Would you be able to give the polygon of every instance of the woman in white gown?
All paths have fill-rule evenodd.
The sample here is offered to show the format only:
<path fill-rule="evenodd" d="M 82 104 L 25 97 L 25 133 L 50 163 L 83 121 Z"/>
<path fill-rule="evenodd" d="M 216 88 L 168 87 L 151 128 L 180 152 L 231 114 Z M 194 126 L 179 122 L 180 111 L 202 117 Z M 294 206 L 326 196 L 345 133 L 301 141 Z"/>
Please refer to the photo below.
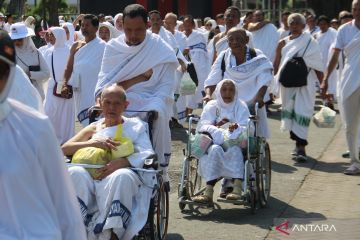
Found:
<path fill-rule="evenodd" d="M 234 191 L 225 197 L 230 200 L 237 200 L 241 198 L 242 181 L 244 173 L 244 165 L 242 152 L 239 145 L 231 146 L 225 152 L 223 146 L 225 138 L 234 139 L 239 137 L 247 128 L 248 119 L 250 115 L 247 105 L 243 101 L 239 100 L 238 93 L 235 82 L 226 78 L 217 84 L 214 94 L 216 99 L 211 101 L 205 106 L 197 128 L 197 132 L 205 132 L 210 134 L 213 140 L 213 144 L 208 148 L 208 153 L 201 157 L 199 163 L 199 174 L 203 177 L 206 182 L 206 189 L 204 195 L 200 195 L 193 198 L 194 202 L 208 203 L 212 202 L 213 196 L 213 188 L 218 179 L 222 177 L 234 179 Z"/>
<path fill-rule="evenodd" d="M 46 51 L 45 55 L 45 59 L 51 72 L 49 81 L 48 82 L 48 88 L 44 104 L 44 109 L 46 114 L 50 119 L 55 130 L 56 135 L 60 144 L 64 143 L 72 137 L 75 133 L 75 123 L 74 103 L 73 98 L 67 99 L 55 96 L 53 93 L 53 89 L 56 81 L 59 86 L 63 79 L 64 72 L 70 52 L 69 48 L 66 44 L 66 33 L 64 29 L 60 27 L 53 27 L 49 29 L 50 40 L 53 47 Z"/>

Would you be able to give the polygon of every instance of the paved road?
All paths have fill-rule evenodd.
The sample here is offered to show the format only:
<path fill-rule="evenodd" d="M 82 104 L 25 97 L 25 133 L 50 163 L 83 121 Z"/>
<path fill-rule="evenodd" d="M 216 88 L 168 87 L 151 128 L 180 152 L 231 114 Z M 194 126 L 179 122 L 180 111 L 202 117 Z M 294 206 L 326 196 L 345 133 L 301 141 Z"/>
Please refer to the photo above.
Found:
<path fill-rule="evenodd" d="M 290 153 L 294 147 L 294 143 L 289 140 L 288 133 L 283 133 L 279 130 L 280 124 L 280 113 L 273 109 L 269 121 L 271 132 L 270 146 L 272 157 L 272 182 L 271 197 L 268 208 L 258 210 L 255 215 L 251 214 L 250 209 L 243 206 L 236 206 L 231 204 L 219 203 L 217 209 L 210 211 L 201 211 L 205 214 L 199 215 L 194 214 L 189 211 L 181 212 L 178 207 L 176 191 L 183 157 L 182 153 L 182 149 L 185 145 L 185 131 L 182 129 L 176 129 L 172 131 L 173 141 L 173 154 L 170 169 L 170 174 L 172 181 L 172 191 L 170 197 L 170 218 L 168 234 L 168 240 L 189 239 L 264 239 L 269 233 L 269 229 L 273 226 L 274 218 L 280 217 L 286 212 L 296 212 L 305 215 L 308 213 L 302 209 L 289 204 L 294 197 L 312 168 L 314 167 L 316 160 L 320 158 L 326 148 L 340 128 L 339 119 L 337 119 L 336 127 L 331 129 L 322 129 L 318 128 L 312 123 L 310 127 L 309 138 L 309 145 L 307 148 L 307 153 L 311 158 L 308 162 L 300 164 L 291 159 Z"/>

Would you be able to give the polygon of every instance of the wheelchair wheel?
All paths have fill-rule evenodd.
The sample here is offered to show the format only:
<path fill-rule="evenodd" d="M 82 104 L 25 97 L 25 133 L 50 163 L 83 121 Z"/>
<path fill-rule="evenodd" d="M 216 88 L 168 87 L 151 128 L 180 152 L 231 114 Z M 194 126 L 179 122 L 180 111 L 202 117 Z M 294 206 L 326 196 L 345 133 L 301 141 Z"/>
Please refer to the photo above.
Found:
<path fill-rule="evenodd" d="M 268 201 L 270 196 L 271 184 L 271 160 L 270 149 L 269 144 L 265 141 L 263 140 L 259 147 L 260 147 L 259 152 L 257 164 L 256 169 L 257 167 L 257 179 L 258 181 L 256 182 L 258 193 L 259 199 L 259 203 L 261 207 L 266 207 Z"/>
<path fill-rule="evenodd" d="M 189 191 L 190 196 L 192 196 L 198 192 L 201 188 L 201 178 L 198 173 L 197 168 L 198 170 L 198 164 L 199 160 L 197 159 L 192 159 L 189 164 L 188 174 L 188 178 L 190 186 L 190 193 Z"/>
<path fill-rule="evenodd" d="M 157 195 L 155 199 L 155 205 L 154 226 L 155 224 L 157 225 L 153 228 L 157 230 L 156 231 L 157 238 L 154 239 L 162 240 L 166 238 L 168 225 L 169 213 L 169 198 L 168 191 L 166 191 L 164 183 L 161 177 L 159 179 L 160 187 L 158 191 Z"/>

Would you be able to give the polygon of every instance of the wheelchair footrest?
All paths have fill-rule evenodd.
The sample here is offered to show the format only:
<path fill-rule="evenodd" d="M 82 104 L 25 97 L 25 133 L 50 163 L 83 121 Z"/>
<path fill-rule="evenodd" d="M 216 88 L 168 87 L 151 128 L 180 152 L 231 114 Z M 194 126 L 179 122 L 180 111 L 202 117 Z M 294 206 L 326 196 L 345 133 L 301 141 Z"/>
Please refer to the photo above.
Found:
<path fill-rule="evenodd" d="M 244 198 L 243 196 L 241 199 L 237 200 L 227 200 L 226 198 L 222 198 L 218 197 L 217 200 L 217 202 L 230 203 L 236 205 L 245 205 L 246 203 L 245 199 Z"/>
<path fill-rule="evenodd" d="M 187 200 L 179 200 L 179 203 L 182 203 L 188 205 L 192 205 L 206 207 L 214 207 L 214 203 L 213 202 L 209 203 L 203 203 L 195 202 L 191 200 L 185 199 Z"/>

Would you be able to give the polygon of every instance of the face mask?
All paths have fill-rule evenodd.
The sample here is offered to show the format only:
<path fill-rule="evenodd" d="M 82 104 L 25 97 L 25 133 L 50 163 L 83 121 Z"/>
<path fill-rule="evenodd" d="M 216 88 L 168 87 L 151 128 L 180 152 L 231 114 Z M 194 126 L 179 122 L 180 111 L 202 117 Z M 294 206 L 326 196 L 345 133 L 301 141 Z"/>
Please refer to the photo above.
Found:
<path fill-rule="evenodd" d="M 0 26 L 1 28 L 4 27 L 5 22 L 4 21 L 0 21 Z"/>

